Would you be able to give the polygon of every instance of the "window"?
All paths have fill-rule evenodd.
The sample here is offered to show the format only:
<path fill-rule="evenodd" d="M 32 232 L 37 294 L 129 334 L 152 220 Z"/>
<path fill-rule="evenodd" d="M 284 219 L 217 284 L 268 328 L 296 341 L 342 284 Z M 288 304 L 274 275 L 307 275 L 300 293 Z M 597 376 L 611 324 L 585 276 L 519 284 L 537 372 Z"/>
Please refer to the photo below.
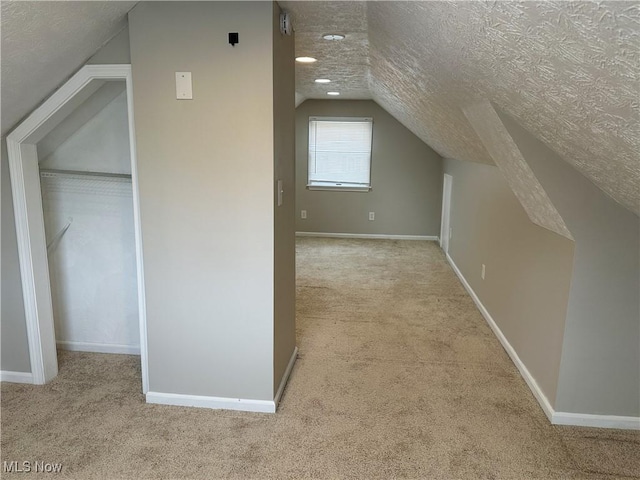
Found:
<path fill-rule="evenodd" d="M 340 117 L 310 117 L 309 122 L 308 186 L 312 190 L 332 190 L 365 191 L 370 190 L 371 151 L 373 118 Z"/>

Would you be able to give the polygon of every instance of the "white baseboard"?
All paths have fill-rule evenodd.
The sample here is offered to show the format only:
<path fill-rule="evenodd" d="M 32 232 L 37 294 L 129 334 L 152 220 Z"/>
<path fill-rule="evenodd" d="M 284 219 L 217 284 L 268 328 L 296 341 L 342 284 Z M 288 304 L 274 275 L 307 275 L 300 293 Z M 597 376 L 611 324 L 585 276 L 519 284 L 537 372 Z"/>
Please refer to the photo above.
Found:
<path fill-rule="evenodd" d="M 191 395 L 167 393 L 155 392 L 147 392 L 146 397 L 147 403 L 180 406 L 204 408 L 234 410 L 253 412 L 271 413 L 275 413 L 276 409 L 276 403 L 272 400 L 259 400 L 219 397 Z"/>
<path fill-rule="evenodd" d="M 533 377 L 528 370 L 506 338 L 488 311 L 462 274 L 453 260 L 447 252 L 446 257 L 454 271 L 469 294 L 507 353 L 517 368 L 532 392 L 548 418 L 552 422 L 552 416 L 554 412 L 553 408 Z"/>
<path fill-rule="evenodd" d="M 516 366 L 546 415 L 552 424 L 561 425 L 587 426 L 601 428 L 614 428 L 640 430 L 640 417 L 629 417 L 609 415 L 599 415 L 563 412 L 556 412 L 539 386 L 506 338 L 500 329 L 467 281 L 449 254 L 447 252 L 446 257 L 454 271 L 500 342 Z"/>
<path fill-rule="evenodd" d="M 0 371 L 0 382 L 21 383 L 29 384 L 33 384 L 33 378 L 32 373 L 28 372 Z"/>
<path fill-rule="evenodd" d="M 80 342 L 66 341 L 57 341 L 56 343 L 58 348 L 65 350 L 98 353 L 123 354 L 136 355 L 140 355 L 140 345 L 134 345 L 107 344 L 97 343 Z"/>
<path fill-rule="evenodd" d="M 291 357 L 289 361 L 286 369 L 280 382 L 279 387 L 274 398 L 274 402 L 276 407 L 278 406 L 285 387 L 291 373 L 296 360 L 297 359 L 298 347 L 296 346 Z"/>
<path fill-rule="evenodd" d="M 341 238 L 362 239 L 378 239 L 401 240 L 439 241 L 439 237 L 435 236 L 407 235 L 368 234 L 335 233 L 315 232 L 296 232 L 296 236 L 303 237 Z"/>
<path fill-rule="evenodd" d="M 203 408 L 232 410 L 267 413 L 275 413 L 279 402 L 296 360 L 297 356 L 298 348 L 295 347 L 279 386 L 273 401 L 220 397 L 179 394 L 156 392 L 150 392 L 146 393 L 146 399 L 147 403 L 180 406 Z"/>
<path fill-rule="evenodd" d="M 640 430 L 640 417 L 605 415 L 585 414 L 581 414 L 565 412 L 554 412 L 552 418 L 552 423 L 558 425 L 578 426 L 604 428 L 635 430 Z"/>

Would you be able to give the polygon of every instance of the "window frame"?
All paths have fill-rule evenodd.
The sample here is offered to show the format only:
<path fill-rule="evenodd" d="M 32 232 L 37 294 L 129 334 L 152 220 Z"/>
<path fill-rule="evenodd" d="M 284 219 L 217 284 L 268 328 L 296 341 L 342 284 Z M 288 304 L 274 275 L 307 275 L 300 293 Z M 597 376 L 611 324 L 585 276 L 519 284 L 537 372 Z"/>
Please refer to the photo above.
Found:
<path fill-rule="evenodd" d="M 309 116 L 309 121 L 307 129 L 307 189 L 314 191 L 330 191 L 353 192 L 368 192 L 372 190 L 371 177 L 373 150 L 373 133 L 374 121 L 373 117 L 337 116 Z M 311 123 L 314 121 L 337 122 L 356 122 L 361 123 L 366 122 L 370 124 L 370 130 L 371 142 L 369 146 L 369 168 L 368 183 L 361 185 L 345 182 L 344 186 L 341 182 L 324 182 L 316 181 L 314 184 L 310 179 L 310 166 L 311 158 L 310 151 Z"/>

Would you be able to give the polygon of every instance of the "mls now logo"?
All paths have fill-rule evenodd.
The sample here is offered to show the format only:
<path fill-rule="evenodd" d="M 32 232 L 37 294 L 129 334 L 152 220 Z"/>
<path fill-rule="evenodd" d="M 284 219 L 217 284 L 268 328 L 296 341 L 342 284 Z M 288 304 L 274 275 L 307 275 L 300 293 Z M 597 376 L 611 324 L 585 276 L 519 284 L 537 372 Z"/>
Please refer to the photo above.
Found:
<path fill-rule="evenodd" d="M 19 461 L 3 461 L 3 473 L 29 473 L 33 472 L 38 473 L 60 473 L 62 470 L 62 463 L 49 463 L 42 461 L 41 462 L 37 461 L 33 462 L 29 461 L 17 462 Z"/>

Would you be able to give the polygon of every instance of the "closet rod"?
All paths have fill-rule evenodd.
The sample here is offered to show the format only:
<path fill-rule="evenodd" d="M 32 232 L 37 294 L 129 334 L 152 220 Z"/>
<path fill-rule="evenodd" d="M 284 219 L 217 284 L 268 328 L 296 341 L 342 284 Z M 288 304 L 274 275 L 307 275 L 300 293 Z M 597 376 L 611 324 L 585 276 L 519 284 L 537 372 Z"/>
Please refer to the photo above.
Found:
<path fill-rule="evenodd" d="M 51 174 L 72 175 L 95 176 L 103 177 L 132 179 L 131 174 L 124 174 L 103 172 L 83 171 L 68 170 L 50 169 L 40 169 L 40 174 L 47 173 Z"/>

